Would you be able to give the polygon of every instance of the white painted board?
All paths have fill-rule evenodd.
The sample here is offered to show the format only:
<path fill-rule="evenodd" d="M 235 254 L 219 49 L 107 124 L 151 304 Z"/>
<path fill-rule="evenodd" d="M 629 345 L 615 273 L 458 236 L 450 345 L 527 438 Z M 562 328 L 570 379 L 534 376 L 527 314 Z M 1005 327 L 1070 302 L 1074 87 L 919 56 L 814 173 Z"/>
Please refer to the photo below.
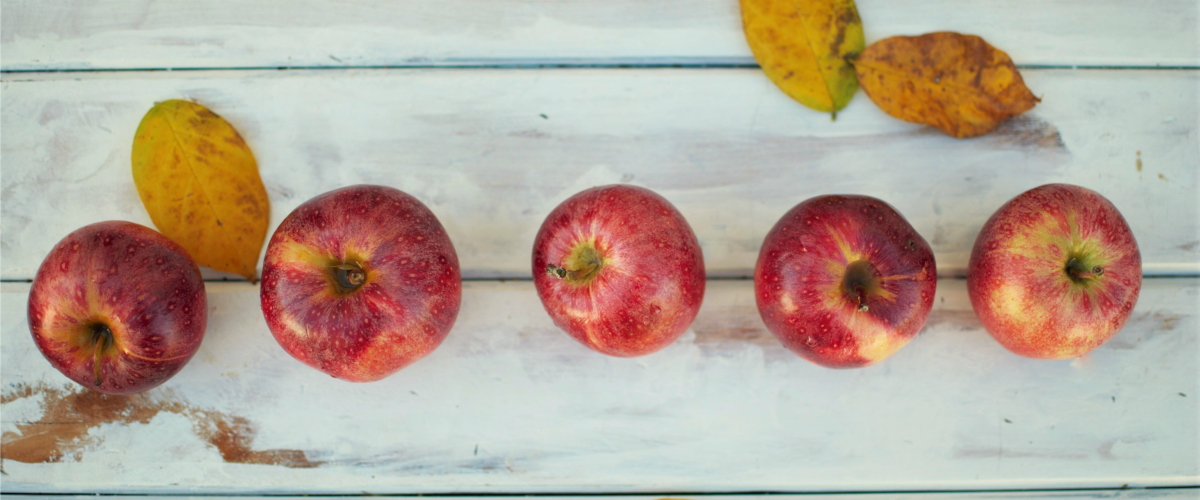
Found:
<path fill-rule="evenodd" d="M 270 0 L 125 0 L 98 2 L 83 0 L 4 0 L 0 5 L 0 35 L 3 70 L 147 68 L 224 68 L 384 66 L 459 64 L 754 64 L 745 42 L 737 0 L 570 0 L 438 0 L 358 1 L 304 0 L 281 3 Z M 935 31 L 956 31 L 980 35 L 1011 55 L 1018 64 L 1137 66 L 1199 66 L 1200 62 L 1200 6 L 1193 0 L 1096 0 L 1085 2 L 1066 0 L 922 0 L 918 2 L 859 0 L 857 4 L 868 42 L 896 35 L 914 35 Z"/>
<path fill-rule="evenodd" d="M 378 383 L 354 384 L 335 380 L 290 358 L 272 339 L 260 315 L 257 287 L 244 283 L 209 283 L 210 328 L 194 360 L 167 384 L 133 400 L 90 396 L 51 368 L 31 342 L 24 313 L 28 284 L 0 284 L 0 354 L 3 395 L 1 414 L 4 492 L 243 494 L 268 493 L 515 493 L 813 491 L 906 491 L 1195 485 L 1200 482 L 1200 278 L 1148 278 L 1131 321 L 1114 339 L 1082 359 L 1058 361 L 1029 360 L 1010 354 L 982 330 L 971 311 L 963 280 L 939 280 L 934 312 L 922 333 L 890 359 L 865 369 L 830 371 L 787 352 L 761 325 L 749 280 L 710 280 L 703 308 L 691 329 L 666 350 L 638 359 L 617 359 L 591 352 L 554 327 L 529 282 L 467 282 L 459 320 L 444 344 L 430 356 Z M 41 432 L 42 441 L 21 442 Z"/>
<path fill-rule="evenodd" d="M 303 201 L 334 188 L 360 183 L 387 184 L 419 197 L 439 217 L 455 244 L 466 278 L 529 277 L 532 241 L 547 212 L 570 195 L 596 185 L 626 182 L 656 190 L 677 206 L 699 236 L 709 276 L 751 276 L 762 238 L 782 214 L 800 201 L 820 194 L 855 193 L 879 197 L 895 206 L 933 246 L 941 276 L 963 276 L 977 230 L 1002 203 L 1028 189 L 1051 181 L 1078 184 L 1102 192 L 1122 211 L 1138 239 L 1147 275 L 1200 275 L 1200 70 L 1025 70 L 1026 82 L 1043 100 L 1034 110 L 984 137 L 958 141 L 935 130 L 887 117 L 862 93 L 833 121 L 786 98 L 756 69 L 567 69 L 545 70 L 427 69 L 415 70 L 249 71 L 4 75 L 2 96 L 0 278 L 11 280 L 31 279 L 50 248 L 70 231 L 89 223 L 117 218 L 150 225 L 131 178 L 130 151 L 135 128 L 156 100 L 193 98 L 231 121 L 254 151 L 271 200 L 271 229 Z"/>
<path fill-rule="evenodd" d="M 1200 493 L 1196 488 L 1170 488 L 1136 489 L 1081 490 L 1006 491 L 988 492 L 937 492 L 875 493 L 866 498 L 873 500 L 1119 500 L 1162 499 L 1196 499 Z M 770 494 L 770 500 L 834 500 L 863 497 L 855 493 L 819 493 L 815 494 Z M 177 500 L 245 500 L 259 498 L 274 500 L 311 500 L 309 496 L 262 496 L 207 496 L 176 496 Z M 616 496 L 595 495 L 588 497 L 597 500 L 667 500 L 660 496 L 620 495 Z M 763 500 L 763 495 L 703 495 L 704 500 Z M 5 495 L 12 500 L 44 500 L 45 496 L 29 495 Z M 59 500 L 95 500 L 95 496 L 76 495 L 55 496 Z M 367 493 L 358 495 L 326 496 L 322 500 L 344 500 L 371 495 Z M 547 495 L 537 497 L 544 500 L 559 500 L 578 499 L 578 496 L 562 496 Z M 106 496 L 106 500 L 143 500 L 140 496 L 118 496 Z M 483 496 L 455 496 L 462 500 L 482 500 L 494 498 Z M 683 494 L 669 500 L 699 500 L 701 499 Z M 419 498 L 414 495 L 400 498 L 411 499 Z M 426 500 L 430 496 L 420 496 Z"/>

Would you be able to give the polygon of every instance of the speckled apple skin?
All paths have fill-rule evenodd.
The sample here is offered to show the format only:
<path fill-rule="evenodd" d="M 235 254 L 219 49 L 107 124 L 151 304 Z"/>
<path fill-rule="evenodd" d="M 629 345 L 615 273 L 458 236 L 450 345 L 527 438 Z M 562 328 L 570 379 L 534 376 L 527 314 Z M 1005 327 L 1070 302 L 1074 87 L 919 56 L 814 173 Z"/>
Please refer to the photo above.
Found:
<path fill-rule="evenodd" d="M 691 324 L 699 310 L 705 290 L 705 273 L 702 253 L 696 237 L 684 218 L 666 199 L 647 189 L 625 185 L 612 185 L 587 189 L 567 199 L 548 215 L 535 237 L 532 259 L 534 282 L 539 297 L 555 324 L 576 340 L 596 351 L 616 357 L 635 357 L 655 352 L 674 342 Z M 587 240 L 594 241 L 595 248 L 610 262 L 586 285 L 571 284 L 545 273 L 548 263 L 561 266 L 573 247 Z"/>
<path fill-rule="evenodd" d="M 755 269 L 755 288 L 757 307 L 766 326 L 787 348 L 809 361 L 831 368 L 853 368 L 871 365 L 889 357 L 910 341 L 923 326 L 931 311 L 937 283 L 936 266 L 930 246 L 893 207 L 875 197 L 830 195 L 812 198 L 797 205 L 784 215 L 766 236 Z M 842 292 L 846 266 L 863 258 L 874 267 L 884 293 L 869 299 L 867 311 L 859 311 L 857 298 Z"/>
<path fill-rule="evenodd" d="M 89 225 L 72 232 L 55 245 L 40 267 L 32 284 L 27 311 L 30 329 L 36 345 L 54 367 L 72 380 L 90 389 L 109 394 L 130 394 L 148 390 L 161 384 L 179 372 L 199 349 L 205 333 L 207 314 L 205 287 L 198 268 L 183 248 L 154 230 L 131 222 L 109 221 Z M 114 334 L 113 350 L 101 359 L 102 385 L 95 385 L 94 352 L 88 339 L 89 324 L 102 320 Z"/>
<path fill-rule="evenodd" d="M 459 310 L 462 291 L 459 265 L 453 244 L 435 215 L 417 199 L 392 187 L 357 185 L 324 193 L 298 206 L 281 224 L 270 240 L 264 263 L 260 305 L 271 332 L 283 349 L 300 361 L 333 377 L 356 382 L 380 380 L 434 351 L 448 335 Z M 366 269 L 367 281 L 348 295 L 338 295 L 328 265 L 331 260 L 356 260 Z"/>
<path fill-rule="evenodd" d="M 1140 292 L 1142 277 L 1140 252 L 1130 227 L 1113 204 L 1095 191 L 1073 185 L 1049 184 L 1026 191 L 1003 205 L 985 224 L 975 242 L 968 266 L 968 291 L 975 312 L 985 329 L 1007 349 L 1022 356 L 1041 359 L 1062 359 L 1078 357 L 1105 343 L 1123 328 L 1131 314 Z M 1080 246 L 1094 249 L 1104 272 L 1091 286 L 1079 286 L 1064 271 L 1070 249 Z"/>

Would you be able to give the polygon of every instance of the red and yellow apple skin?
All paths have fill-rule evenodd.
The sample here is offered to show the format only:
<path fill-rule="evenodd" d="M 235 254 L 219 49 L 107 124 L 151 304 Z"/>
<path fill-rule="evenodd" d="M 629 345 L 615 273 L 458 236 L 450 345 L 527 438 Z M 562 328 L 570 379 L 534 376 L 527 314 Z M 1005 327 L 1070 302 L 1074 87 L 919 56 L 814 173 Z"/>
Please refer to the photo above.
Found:
<path fill-rule="evenodd" d="M 534 282 L 539 297 L 555 324 L 576 340 L 598 352 L 617 357 L 635 357 L 655 352 L 674 342 L 691 324 L 699 310 L 705 290 L 705 273 L 702 255 L 697 239 L 684 218 L 666 199 L 647 189 L 624 185 L 611 185 L 585 190 L 564 201 L 548 215 L 536 236 L 532 258 Z"/>
<path fill-rule="evenodd" d="M 766 236 L 755 269 L 755 290 L 758 309 L 768 329 L 789 349 L 805 359 L 829 368 L 852 368 L 872 365 L 894 354 L 919 332 L 931 312 L 937 281 L 935 260 L 928 244 L 893 207 L 873 197 L 831 195 L 812 198 L 800 203 L 784 215 Z"/>
<path fill-rule="evenodd" d="M 108 394 L 131 394 L 155 388 L 179 372 L 198 350 L 205 334 L 207 311 L 205 287 L 198 268 L 183 248 L 154 230 L 131 222 L 111 221 L 89 225 L 72 232 L 55 245 L 41 265 L 32 284 L 27 313 L 33 340 L 52 366 L 72 380 L 88 388 Z"/>
<path fill-rule="evenodd" d="M 975 312 L 985 329 L 1007 349 L 1022 356 L 1041 359 L 1066 359 L 1080 356 L 1101 345 L 1120 331 L 1130 316 L 1139 295 L 1142 277 L 1140 252 L 1129 226 L 1113 204 L 1096 192 L 1075 185 L 1049 184 L 1026 191 L 1003 205 L 985 224 L 975 242 L 968 266 L 968 292 Z"/>
<path fill-rule="evenodd" d="M 264 262 L 260 304 L 272 334 L 285 351 L 302 362 L 336 378 L 357 382 L 380 380 L 434 351 L 446 337 L 456 318 L 461 300 L 461 281 L 458 260 L 451 241 L 435 215 L 417 199 L 398 190 L 382 186 L 358 185 L 327 192 L 300 205 L 283 221 L 271 238 Z"/>

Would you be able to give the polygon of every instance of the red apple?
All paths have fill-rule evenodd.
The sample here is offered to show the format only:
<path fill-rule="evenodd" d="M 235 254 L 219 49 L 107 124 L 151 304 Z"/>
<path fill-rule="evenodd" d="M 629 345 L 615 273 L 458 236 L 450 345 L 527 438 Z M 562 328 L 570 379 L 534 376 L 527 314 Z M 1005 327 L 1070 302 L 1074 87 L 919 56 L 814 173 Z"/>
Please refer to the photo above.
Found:
<path fill-rule="evenodd" d="M 809 361 L 831 368 L 863 367 L 881 361 L 896 352 L 918 333 L 931 311 L 937 281 L 935 261 L 929 245 L 895 209 L 883 201 L 871 197 L 830 195 L 812 198 L 800 203 L 784 215 L 766 236 L 755 268 L 755 292 L 759 312 L 769 330 L 789 349 Z"/>
<path fill-rule="evenodd" d="M 705 289 L 705 270 L 700 247 L 690 227 L 680 213 L 664 198 L 647 189 L 623 185 L 612 185 L 585 190 L 564 201 L 548 215 L 536 236 L 532 259 L 534 283 L 541 301 L 556 325 L 578 341 L 598 352 L 618 357 L 635 357 L 658 351 L 676 340 L 689 326 L 699 310 Z"/>
<path fill-rule="evenodd" d="M 267 324 L 279 344 L 296 359 L 333 377 L 358 383 L 382 379 L 432 352 L 444 340 L 456 319 L 461 299 L 460 269 L 453 244 L 435 215 L 417 199 L 398 190 L 382 186 L 358 185 L 327 192 L 300 205 L 281 223 L 269 242 L 263 268 L 261 305 Z"/>
<path fill-rule="evenodd" d="M 40 267 L 33 282 L 28 303 L 28 320 L 34 341 L 51 365 L 69 378 L 90 389 L 109 394 L 129 394 L 146 391 L 163 383 L 182 369 L 199 348 L 205 332 L 207 312 L 205 288 L 198 267 L 182 247 L 150 228 L 129 222 L 111 221 L 88 225 L 73 232 L 57 243 Z"/>
<path fill-rule="evenodd" d="M 1128 320 L 1139 295 L 1142 274 L 1139 249 L 1129 226 L 1113 204 L 1096 192 L 1077 186 L 1061 184 L 1049 184 L 1026 191 L 1003 205 L 985 224 L 975 242 L 968 266 L 968 291 L 975 313 L 987 331 L 1007 349 L 1022 356 L 1044 359 L 1062 359 L 1076 357 L 1095 349 L 1115 335 Z"/>

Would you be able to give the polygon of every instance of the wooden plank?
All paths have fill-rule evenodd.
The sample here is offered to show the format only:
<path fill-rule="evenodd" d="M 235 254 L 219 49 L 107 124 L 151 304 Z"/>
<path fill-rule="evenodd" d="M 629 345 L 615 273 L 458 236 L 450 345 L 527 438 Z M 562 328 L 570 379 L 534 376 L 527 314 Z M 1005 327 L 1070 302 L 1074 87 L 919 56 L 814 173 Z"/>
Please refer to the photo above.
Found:
<path fill-rule="evenodd" d="M 210 68 L 386 66 L 454 64 L 655 64 L 754 63 L 742 33 L 738 2 L 729 0 L 609 1 L 502 0 L 483 2 L 464 0 L 375 2 L 312 0 L 291 3 L 284 9 L 271 0 L 243 1 L 234 5 L 218 0 L 131 0 L 96 3 L 88 1 L 3 0 L 1 26 L 3 70 L 147 68 Z M 861 0 L 857 2 L 869 42 L 890 36 L 949 30 L 978 34 L 1009 53 L 1020 64 L 1151 66 L 1200 65 L 1200 12 L 1194 0 L 1158 0 L 1151 6 L 1139 0 L 1098 0 L 1082 4 L 1071 0 L 1022 0 L 999 2 L 984 0 L 926 0 L 917 5 L 886 0 Z"/>
<path fill-rule="evenodd" d="M 940 280 L 934 311 L 923 333 L 886 362 L 860 370 L 826 370 L 789 353 L 761 326 L 749 280 L 710 280 L 703 308 L 691 330 L 666 350 L 638 359 L 615 359 L 591 352 L 552 326 L 529 282 L 467 282 L 459 321 L 445 343 L 427 358 L 378 383 L 354 384 L 334 380 L 289 358 L 268 333 L 259 314 L 257 287 L 244 283 L 210 283 L 208 335 L 193 362 L 165 385 L 135 399 L 98 397 L 75 386 L 51 368 L 31 342 L 24 317 L 28 284 L 0 285 L 3 463 L 5 492 L 241 494 L 276 493 L 516 493 L 959 490 L 1194 485 L 1200 482 L 1200 307 L 1200 278 L 1148 278 L 1130 324 L 1114 339 L 1082 359 L 1053 362 L 1012 356 L 981 330 L 971 311 L 963 280 Z"/>
<path fill-rule="evenodd" d="M 2 220 L 0 277 L 10 280 L 30 279 L 54 242 L 86 223 L 119 218 L 150 225 L 130 177 L 130 148 L 136 125 L 156 100 L 194 98 L 228 119 L 241 131 L 256 154 L 272 203 L 272 229 L 301 202 L 328 190 L 361 182 L 395 186 L 425 201 L 448 229 L 467 277 L 526 277 L 534 234 L 547 213 L 567 196 L 594 185 L 628 182 L 654 189 L 676 204 L 699 236 L 710 276 L 750 276 L 763 236 L 784 212 L 807 197 L 831 193 L 859 193 L 879 197 L 896 206 L 933 245 L 941 276 L 962 276 L 978 229 L 1001 204 L 1024 190 L 1049 182 L 1068 182 L 1095 189 L 1111 199 L 1134 228 L 1148 275 L 1200 274 L 1200 144 L 1200 71 L 1090 70 L 1025 70 L 1026 81 L 1043 100 L 1032 112 L 981 138 L 957 141 L 929 128 L 890 119 L 861 94 L 833 121 L 789 100 L 755 69 L 526 70 L 370 70 L 6 75 L 2 94 Z"/>
<path fill-rule="evenodd" d="M 865 497 L 858 493 L 790 494 L 771 494 L 768 500 L 833 500 L 853 498 L 868 498 L 872 500 L 1094 500 L 1175 499 L 1195 499 L 1200 492 L 1193 488 L 1157 488 L 1149 489 L 1063 490 L 1039 491 L 957 492 L 881 493 L 873 493 Z M 250 500 L 258 498 L 266 500 L 310 500 L 312 497 L 300 496 L 205 496 L 172 496 L 179 500 Z M 767 500 L 767 495 L 751 494 L 747 495 L 703 495 L 705 500 Z M 596 495 L 588 497 L 597 500 L 665 500 L 660 496 L 615 495 L 611 496 Z M 12 500 L 44 500 L 44 495 L 4 495 Z M 63 495 L 55 497 L 60 500 L 94 500 L 94 495 Z M 358 499 L 372 494 L 365 493 L 360 495 L 334 496 L 323 496 L 322 499 L 335 500 Z M 538 496 L 542 500 L 572 500 L 580 497 L 563 495 L 559 496 Z M 142 496 L 117 496 L 107 496 L 105 500 L 142 500 Z M 489 496 L 454 496 L 458 500 L 488 500 L 494 498 Z M 430 495 L 397 497 L 403 499 L 430 498 Z M 694 500 L 685 494 L 671 500 Z"/>

